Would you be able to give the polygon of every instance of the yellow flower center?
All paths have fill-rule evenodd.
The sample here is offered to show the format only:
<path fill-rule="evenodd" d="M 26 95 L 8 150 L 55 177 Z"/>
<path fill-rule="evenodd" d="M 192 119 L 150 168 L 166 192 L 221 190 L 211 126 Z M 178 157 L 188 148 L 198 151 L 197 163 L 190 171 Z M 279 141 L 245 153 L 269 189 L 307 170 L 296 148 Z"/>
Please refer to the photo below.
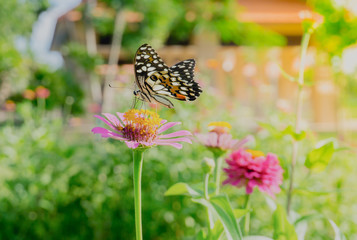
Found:
<path fill-rule="evenodd" d="M 265 156 L 265 154 L 263 152 L 255 150 L 248 149 L 246 150 L 245 151 L 251 154 L 253 159 L 259 157 Z"/>
<path fill-rule="evenodd" d="M 157 134 L 158 127 L 159 127 L 162 120 L 157 113 L 148 110 L 136 109 L 131 109 L 124 114 L 124 125 L 125 123 L 124 129 L 121 129 L 126 137 L 133 141 L 144 141 L 149 142 L 156 138 Z"/>
<path fill-rule="evenodd" d="M 230 129 L 232 128 L 230 124 L 228 122 L 220 121 L 218 122 L 212 122 L 208 124 L 208 128 L 210 132 L 216 132 L 218 134 L 229 133 Z"/>

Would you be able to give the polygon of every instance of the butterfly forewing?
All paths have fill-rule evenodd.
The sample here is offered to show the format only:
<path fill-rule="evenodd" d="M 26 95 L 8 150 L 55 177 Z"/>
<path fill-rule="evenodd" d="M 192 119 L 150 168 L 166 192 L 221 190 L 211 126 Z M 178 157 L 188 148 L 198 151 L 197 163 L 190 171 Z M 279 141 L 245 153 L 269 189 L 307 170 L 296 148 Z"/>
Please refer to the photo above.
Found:
<path fill-rule="evenodd" d="M 135 60 L 135 72 L 136 76 L 142 76 L 146 79 L 151 73 L 159 71 L 164 71 L 164 70 L 168 71 L 168 67 L 158 55 L 154 49 L 149 45 L 147 44 L 142 44 L 144 45 L 140 46 L 136 53 Z"/>

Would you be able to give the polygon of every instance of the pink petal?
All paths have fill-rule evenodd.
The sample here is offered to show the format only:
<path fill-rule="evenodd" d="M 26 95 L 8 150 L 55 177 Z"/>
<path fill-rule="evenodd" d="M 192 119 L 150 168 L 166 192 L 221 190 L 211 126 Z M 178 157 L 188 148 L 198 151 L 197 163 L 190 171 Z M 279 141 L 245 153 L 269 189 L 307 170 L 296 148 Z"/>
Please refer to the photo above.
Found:
<path fill-rule="evenodd" d="M 189 138 L 183 137 L 182 138 L 178 138 L 166 139 L 159 139 L 154 142 L 161 143 L 165 143 L 180 142 L 186 142 L 192 144 L 192 142 Z"/>
<path fill-rule="evenodd" d="M 161 126 L 162 125 L 166 123 L 168 121 L 163 119 L 161 122 Z"/>
<path fill-rule="evenodd" d="M 145 146 L 151 146 L 155 144 L 154 142 L 141 142 L 139 143 Z"/>
<path fill-rule="evenodd" d="M 231 147 L 235 150 L 241 148 L 242 146 L 248 142 L 253 141 L 254 141 L 254 137 L 251 135 L 250 135 L 246 136 L 246 137 L 242 139 Z"/>
<path fill-rule="evenodd" d="M 172 146 L 178 149 L 181 149 L 182 148 L 182 144 L 176 143 L 156 143 L 159 145 L 167 145 Z"/>
<path fill-rule="evenodd" d="M 208 134 L 207 145 L 213 147 L 218 147 L 218 137 L 217 133 L 211 132 L 213 133 L 210 133 Z"/>
<path fill-rule="evenodd" d="M 101 116 L 97 115 L 95 115 L 93 116 L 101 120 L 105 123 L 111 128 L 114 130 L 118 130 L 114 127 L 116 126 L 114 126 L 107 120 Z"/>
<path fill-rule="evenodd" d="M 141 143 L 130 141 L 125 141 L 126 145 L 130 148 L 134 149 L 137 148 L 140 144 Z"/>
<path fill-rule="evenodd" d="M 183 130 L 179 131 L 178 131 L 168 134 L 164 135 L 160 135 L 159 137 L 160 139 L 163 138 L 169 138 L 183 136 L 192 135 L 189 131 Z"/>
<path fill-rule="evenodd" d="M 217 146 L 223 149 L 229 149 L 229 146 L 232 140 L 232 136 L 229 134 L 223 134 L 218 137 L 219 146 Z"/>
<path fill-rule="evenodd" d="M 206 134 L 195 134 L 196 137 L 201 144 L 206 145 L 207 145 L 208 137 Z"/>
<path fill-rule="evenodd" d="M 163 132 L 176 125 L 181 124 L 181 122 L 170 122 L 162 126 L 158 129 L 158 134 L 162 133 Z"/>
<path fill-rule="evenodd" d="M 117 115 L 122 122 L 124 122 L 124 113 L 116 112 Z"/>
<path fill-rule="evenodd" d="M 104 116 L 115 126 L 121 126 L 120 122 L 119 121 L 115 115 L 108 113 L 103 113 Z"/>
<path fill-rule="evenodd" d="M 246 188 L 246 192 L 247 194 L 251 194 L 253 191 L 253 189 L 247 185 Z"/>
<path fill-rule="evenodd" d="M 101 134 L 101 136 L 105 138 L 109 137 L 109 135 L 108 135 L 111 131 L 107 129 L 100 127 L 96 127 L 91 130 L 94 134 Z"/>
<path fill-rule="evenodd" d="M 92 132 L 95 134 L 102 134 L 100 135 L 104 138 L 114 138 L 120 140 L 126 140 L 123 136 L 123 135 L 116 133 L 104 128 L 100 127 L 96 127 L 92 129 Z"/>

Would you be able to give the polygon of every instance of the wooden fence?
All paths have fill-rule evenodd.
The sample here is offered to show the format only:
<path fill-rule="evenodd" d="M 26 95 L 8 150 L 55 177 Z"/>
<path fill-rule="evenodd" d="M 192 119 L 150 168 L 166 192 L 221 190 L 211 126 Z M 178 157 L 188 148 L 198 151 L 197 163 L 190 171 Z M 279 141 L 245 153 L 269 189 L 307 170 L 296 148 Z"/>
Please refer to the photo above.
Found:
<path fill-rule="evenodd" d="M 226 96 L 227 101 L 238 101 L 242 104 L 252 107 L 257 117 L 262 117 L 268 113 L 267 108 L 278 108 L 282 111 L 291 112 L 295 112 L 295 103 L 297 91 L 297 84 L 286 77 L 282 74 L 281 69 L 293 77 L 297 77 L 299 66 L 300 48 L 296 46 L 279 47 L 262 49 L 248 47 L 226 46 L 221 46 L 214 50 L 213 54 L 209 55 L 207 53 L 210 49 L 201 49 L 194 46 L 168 46 L 158 50 L 160 55 L 168 65 L 172 65 L 181 60 L 189 58 L 194 58 L 198 60 L 198 73 L 205 77 L 204 81 L 210 81 L 216 88 L 222 96 Z M 333 75 L 329 66 L 316 63 L 317 55 L 314 48 L 309 48 L 306 64 L 306 80 L 310 86 L 304 88 L 304 114 L 307 119 L 317 130 L 328 131 L 332 131 L 336 130 L 337 119 L 338 111 L 336 102 L 338 92 L 333 80 Z"/>

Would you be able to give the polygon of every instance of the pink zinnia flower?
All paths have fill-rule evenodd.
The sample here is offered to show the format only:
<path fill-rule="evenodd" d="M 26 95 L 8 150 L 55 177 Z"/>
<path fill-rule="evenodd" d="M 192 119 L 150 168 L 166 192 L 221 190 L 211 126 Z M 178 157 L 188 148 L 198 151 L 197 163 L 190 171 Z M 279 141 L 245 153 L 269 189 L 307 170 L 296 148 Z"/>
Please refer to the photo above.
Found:
<path fill-rule="evenodd" d="M 142 110 L 132 109 L 124 113 L 117 112 L 117 116 L 109 113 L 103 113 L 104 117 L 96 115 L 94 116 L 101 120 L 109 126 L 111 130 L 100 127 L 96 127 L 92 129 L 92 133 L 99 134 L 105 138 L 110 138 L 122 141 L 124 141 L 128 147 L 134 149 L 140 147 L 148 147 L 156 145 L 169 145 L 179 149 L 183 146 L 177 142 L 186 142 L 191 143 L 191 140 L 187 137 L 182 137 L 191 135 L 190 131 L 183 130 L 163 135 L 162 133 L 172 127 L 182 123 L 178 122 L 168 122 L 165 120 L 161 119 L 157 113 L 147 110 Z"/>
<path fill-rule="evenodd" d="M 248 150 L 239 149 L 231 154 L 226 160 L 228 167 L 223 170 L 227 173 L 227 180 L 224 181 L 223 184 L 230 184 L 234 186 L 241 187 L 245 186 L 247 194 L 251 194 L 256 185 L 259 189 L 259 190 L 268 194 L 273 197 L 275 193 L 279 193 L 280 189 L 279 185 L 281 185 L 283 177 L 282 176 L 283 170 L 279 164 L 278 158 L 275 154 L 269 153 L 265 156 L 262 152 L 258 151 Z"/>
<path fill-rule="evenodd" d="M 231 128 L 230 124 L 226 122 L 213 122 L 208 125 L 209 133 L 205 134 L 196 134 L 196 136 L 200 142 L 208 148 L 213 149 L 220 150 L 224 151 L 238 149 L 244 145 L 244 144 L 250 140 L 249 136 L 241 140 L 235 139 L 233 139 L 231 134 L 229 132 Z"/>

